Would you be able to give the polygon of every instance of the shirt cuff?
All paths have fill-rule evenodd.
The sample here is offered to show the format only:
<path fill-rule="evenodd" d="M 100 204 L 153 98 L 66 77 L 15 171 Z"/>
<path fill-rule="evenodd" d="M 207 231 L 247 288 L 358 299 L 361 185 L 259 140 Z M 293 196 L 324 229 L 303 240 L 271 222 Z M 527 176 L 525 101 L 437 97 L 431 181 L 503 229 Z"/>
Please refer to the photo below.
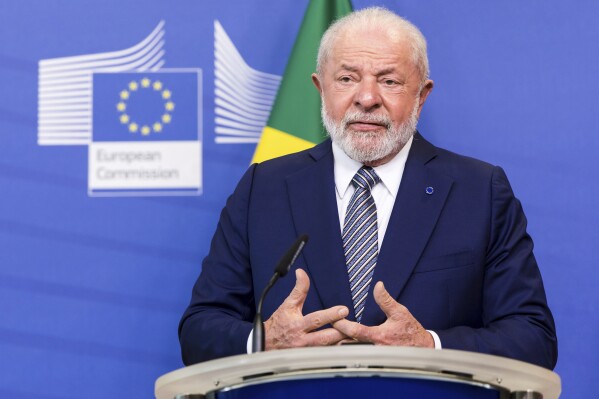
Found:
<path fill-rule="evenodd" d="M 247 353 L 250 354 L 252 353 L 252 349 L 253 333 L 253 329 L 252 329 L 247 340 L 246 349 L 247 349 Z M 438 341 L 438 336 L 437 339 Z"/>
<path fill-rule="evenodd" d="M 431 335 L 434 341 L 434 348 L 437 350 L 442 349 L 442 347 L 440 339 L 438 335 L 434 331 L 428 330 L 427 330 Z M 250 338 L 251 336 L 253 334 L 250 334 Z"/>

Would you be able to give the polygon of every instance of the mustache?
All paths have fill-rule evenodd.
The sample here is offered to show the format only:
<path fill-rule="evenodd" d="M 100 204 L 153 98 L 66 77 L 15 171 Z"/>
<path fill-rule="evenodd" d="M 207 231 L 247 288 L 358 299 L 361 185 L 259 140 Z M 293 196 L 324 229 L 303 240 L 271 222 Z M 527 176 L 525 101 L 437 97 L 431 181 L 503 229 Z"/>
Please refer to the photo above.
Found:
<path fill-rule="evenodd" d="M 356 111 L 346 113 L 340 124 L 345 128 L 348 125 L 352 123 L 361 122 L 371 123 L 381 125 L 389 129 L 391 128 L 392 124 L 390 118 L 384 115 L 378 115 Z"/>

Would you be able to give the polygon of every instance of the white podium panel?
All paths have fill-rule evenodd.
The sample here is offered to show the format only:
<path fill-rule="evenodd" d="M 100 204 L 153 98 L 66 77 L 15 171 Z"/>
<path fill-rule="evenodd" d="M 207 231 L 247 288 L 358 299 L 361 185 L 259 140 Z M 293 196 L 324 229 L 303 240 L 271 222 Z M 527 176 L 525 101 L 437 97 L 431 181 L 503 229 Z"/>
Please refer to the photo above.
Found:
<path fill-rule="evenodd" d="M 561 391 L 560 377 L 552 371 L 530 364 L 506 358 L 463 351 L 363 345 L 331 347 L 291 349 L 236 356 L 206 362 L 180 369 L 161 376 L 155 383 L 155 394 L 157 399 L 220 397 L 228 397 L 218 394 L 264 383 L 264 392 L 274 382 L 289 381 L 362 377 L 374 387 L 373 383 L 390 378 L 420 380 L 470 385 L 497 392 L 496 398 L 557 399 Z M 492 397 L 465 393 L 463 398 Z M 293 398 L 293 388 L 290 384 L 288 398 Z M 251 397 L 239 394 L 234 397 Z"/>

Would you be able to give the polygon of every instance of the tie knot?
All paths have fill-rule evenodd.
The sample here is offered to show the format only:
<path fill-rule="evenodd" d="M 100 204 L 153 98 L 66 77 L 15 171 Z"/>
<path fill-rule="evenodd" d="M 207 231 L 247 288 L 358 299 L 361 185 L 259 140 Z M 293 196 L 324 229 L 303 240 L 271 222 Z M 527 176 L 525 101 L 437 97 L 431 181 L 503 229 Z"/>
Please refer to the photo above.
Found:
<path fill-rule="evenodd" d="M 363 166 L 354 176 L 352 182 L 355 188 L 359 187 L 365 189 L 371 190 L 376 184 L 380 182 L 380 177 L 376 173 L 372 167 L 367 166 Z"/>

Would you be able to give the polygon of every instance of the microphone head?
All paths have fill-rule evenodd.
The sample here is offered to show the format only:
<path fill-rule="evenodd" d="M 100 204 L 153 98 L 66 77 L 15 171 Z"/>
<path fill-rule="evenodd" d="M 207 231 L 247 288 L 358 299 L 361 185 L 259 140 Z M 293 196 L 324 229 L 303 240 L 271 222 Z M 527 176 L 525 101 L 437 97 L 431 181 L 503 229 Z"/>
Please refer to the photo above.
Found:
<path fill-rule="evenodd" d="M 304 234 L 297 239 L 293 244 L 288 251 L 280 260 L 277 265 L 275 269 L 275 273 L 282 277 L 286 275 L 289 271 L 291 267 L 301 252 L 308 240 L 308 235 Z"/>

